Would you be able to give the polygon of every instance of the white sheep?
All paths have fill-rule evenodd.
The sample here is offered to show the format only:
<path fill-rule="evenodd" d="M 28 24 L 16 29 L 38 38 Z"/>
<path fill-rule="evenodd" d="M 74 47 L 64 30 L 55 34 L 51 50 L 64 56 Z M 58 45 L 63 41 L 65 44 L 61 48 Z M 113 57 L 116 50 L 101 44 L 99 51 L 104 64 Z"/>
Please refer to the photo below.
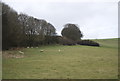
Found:
<path fill-rule="evenodd" d="M 40 50 L 40 52 L 44 52 L 44 50 Z"/>
<path fill-rule="evenodd" d="M 29 48 L 28 46 L 27 48 Z"/>
<path fill-rule="evenodd" d="M 59 49 L 58 51 L 60 52 L 62 50 Z"/>
<path fill-rule="evenodd" d="M 20 54 L 24 54 L 24 52 L 20 51 L 19 52 Z"/>

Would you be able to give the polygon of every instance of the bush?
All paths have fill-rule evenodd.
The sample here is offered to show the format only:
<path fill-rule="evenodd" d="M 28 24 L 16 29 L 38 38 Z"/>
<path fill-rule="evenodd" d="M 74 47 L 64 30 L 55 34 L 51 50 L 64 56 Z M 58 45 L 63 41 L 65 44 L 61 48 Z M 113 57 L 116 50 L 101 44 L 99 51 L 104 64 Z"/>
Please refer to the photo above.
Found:
<path fill-rule="evenodd" d="M 65 37 L 59 37 L 59 44 L 65 45 L 69 45 L 69 46 L 77 44 L 74 42 L 74 41 L 69 39 Z"/>
<path fill-rule="evenodd" d="M 57 36 L 45 36 L 45 38 L 44 43 L 47 44 L 57 44 L 58 42 Z"/>
<path fill-rule="evenodd" d="M 100 46 L 99 43 L 96 42 L 91 40 L 80 40 L 76 42 L 78 43 L 77 44 L 81 45 L 94 46 L 98 46 L 99 47 Z"/>

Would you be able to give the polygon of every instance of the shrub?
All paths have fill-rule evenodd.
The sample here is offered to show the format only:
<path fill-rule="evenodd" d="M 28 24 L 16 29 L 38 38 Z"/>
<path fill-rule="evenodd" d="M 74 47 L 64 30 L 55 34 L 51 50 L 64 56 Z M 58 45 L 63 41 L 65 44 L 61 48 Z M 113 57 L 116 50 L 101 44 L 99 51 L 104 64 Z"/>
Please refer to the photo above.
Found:
<path fill-rule="evenodd" d="M 59 37 L 59 44 L 65 45 L 69 45 L 69 46 L 77 44 L 74 42 L 74 41 L 69 39 L 65 37 Z"/>
<path fill-rule="evenodd" d="M 81 45 L 94 46 L 100 46 L 99 43 L 96 42 L 91 40 L 80 40 L 76 42 L 78 43 L 77 44 Z"/>
<path fill-rule="evenodd" d="M 54 44 L 58 43 L 58 41 L 57 36 L 45 36 L 45 38 L 44 43 L 47 44 Z"/>

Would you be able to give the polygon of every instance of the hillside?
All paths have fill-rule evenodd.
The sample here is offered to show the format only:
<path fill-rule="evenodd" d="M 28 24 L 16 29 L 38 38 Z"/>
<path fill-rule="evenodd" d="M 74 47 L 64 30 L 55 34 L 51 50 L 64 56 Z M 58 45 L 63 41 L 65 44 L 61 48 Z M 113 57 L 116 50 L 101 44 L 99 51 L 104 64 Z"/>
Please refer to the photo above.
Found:
<path fill-rule="evenodd" d="M 102 47 L 114 48 L 118 48 L 118 40 L 120 40 L 120 39 L 116 38 L 112 38 L 114 39 L 100 39 L 92 40 L 98 42 L 101 46 Z"/>
<path fill-rule="evenodd" d="M 118 45 L 117 40 L 119 39 L 101 39 L 99 40 L 93 40 L 100 43 L 101 47 L 84 46 L 80 45 L 72 46 L 54 45 L 48 46 L 42 46 L 38 48 L 25 48 L 20 50 L 3 51 L 3 79 L 68 79 L 66 78 L 73 79 L 116 79 L 118 78 L 118 48 L 117 50 Z M 20 54 L 19 51 L 23 51 L 24 53 L 25 54 Z M 40 50 L 45 50 L 42 52 L 40 52 Z"/>

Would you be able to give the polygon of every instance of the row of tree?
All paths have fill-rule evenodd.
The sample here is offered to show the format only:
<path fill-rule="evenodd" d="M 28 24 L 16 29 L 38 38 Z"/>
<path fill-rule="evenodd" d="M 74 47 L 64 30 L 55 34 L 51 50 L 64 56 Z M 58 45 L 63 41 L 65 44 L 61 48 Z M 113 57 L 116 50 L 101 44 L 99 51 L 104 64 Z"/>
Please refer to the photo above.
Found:
<path fill-rule="evenodd" d="M 36 46 L 46 44 L 56 43 L 57 41 L 55 37 L 54 36 L 56 35 L 56 31 L 55 27 L 51 24 L 44 20 L 35 18 L 22 13 L 20 14 L 19 14 L 14 10 L 7 5 L 3 3 L 1 3 L 2 5 L 2 48 L 4 49 L 8 49 L 12 47 L 18 47 L 23 46 L 21 47 L 32 46 Z"/>
<path fill-rule="evenodd" d="M 83 36 L 83 35 L 80 30 L 78 26 L 79 25 L 69 23 L 65 25 L 64 26 L 63 30 L 61 32 L 62 36 L 58 36 L 56 35 L 56 31 L 55 27 L 51 24 L 44 20 L 35 18 L 22 13 L 20 14 L 19 14 L 14 10 L 7 5 L 3 3 L 1 3 L 2 5 L 2 49 L 4 50 L 15 47 L 25 47 L 29 46 L 30 47 L 44 45 L 50 44 L 54 44 L 59 43 L 57 44 L 72 45 L 78 44 L 85 45 L 98 45 L 94 42 L 88 41 L 81 41 L 81 39 Z"/>

